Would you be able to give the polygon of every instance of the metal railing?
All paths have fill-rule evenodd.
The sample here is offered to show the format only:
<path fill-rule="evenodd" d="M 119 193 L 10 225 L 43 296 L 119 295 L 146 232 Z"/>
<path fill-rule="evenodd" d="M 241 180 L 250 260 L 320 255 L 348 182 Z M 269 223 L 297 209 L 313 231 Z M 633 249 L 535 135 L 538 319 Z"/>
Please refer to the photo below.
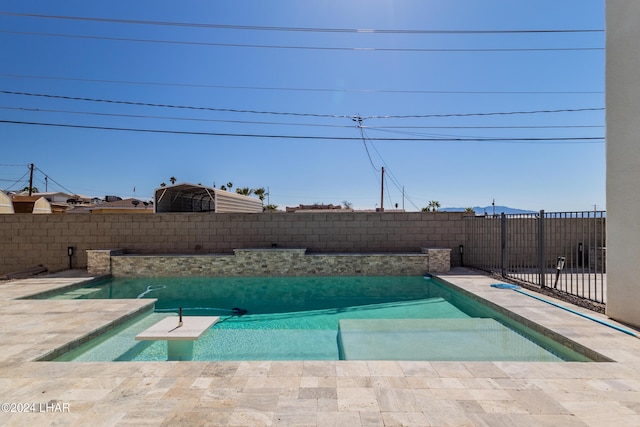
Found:
<path fill-rule="evenodd" d="M 512 280 L 546 288 L 552 288 L 569 295 L 604 304 L 606 300 L 606 211 L 560 212 L 548 213 L 541 211 L 537 213 L 525 214 L 509 214 L 469 217 L 465 217 L 465 239 L 463 261 L 464 265 L 493 273 Z"/>

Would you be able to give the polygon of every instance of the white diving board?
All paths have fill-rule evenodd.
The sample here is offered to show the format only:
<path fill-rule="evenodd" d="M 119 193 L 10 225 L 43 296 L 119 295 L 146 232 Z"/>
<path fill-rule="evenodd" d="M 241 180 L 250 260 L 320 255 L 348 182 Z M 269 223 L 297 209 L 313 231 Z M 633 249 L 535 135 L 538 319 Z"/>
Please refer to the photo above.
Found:
<path fill-rule="evenodd" d="M 151 341 L 163 340 L 167 341 L 168 360 L 173 361 L 177 361 L 192 360 L 193 354 L 193 342 L 198 339 L 212 326 L 219 321 L 219 316 L 188 316 L 182 317 L 182 325 L 179 324 L 179 317 L 171 316 L 163 319 L 139 334 L 134 338 L 137 340 Z"/>

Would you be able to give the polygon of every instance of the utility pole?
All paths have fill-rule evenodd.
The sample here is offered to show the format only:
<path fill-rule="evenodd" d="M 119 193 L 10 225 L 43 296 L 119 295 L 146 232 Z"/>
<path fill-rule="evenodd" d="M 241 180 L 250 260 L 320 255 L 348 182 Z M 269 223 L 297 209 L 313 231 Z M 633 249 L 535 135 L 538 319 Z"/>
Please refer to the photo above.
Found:
<path fill-rule="evenodd" d="M 48 192 L 48 176 L 45 175 L 45 192 Z"/>
<path fill-rule="evenodd" d="M 34 165 L 32 162 L 30 165 L 30 171 L 29 186 L 28 195 L 31 196 L 32 196 L 33 181 Z"/>
<path fill-rule="evenodd" d="M 380 212 L 384 212 L 384 167 L 381 167 L 381 177 L 382 175 L 381 184 L 381 193 Z"/>

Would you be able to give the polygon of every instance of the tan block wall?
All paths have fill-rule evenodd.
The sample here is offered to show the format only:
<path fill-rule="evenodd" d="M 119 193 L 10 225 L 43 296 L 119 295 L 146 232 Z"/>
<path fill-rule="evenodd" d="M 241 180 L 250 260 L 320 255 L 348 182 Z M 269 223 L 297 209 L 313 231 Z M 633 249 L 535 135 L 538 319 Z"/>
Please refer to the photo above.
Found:
<path fill-rule="evenodd" d="M 103 215 L 78 214 L 48 215 L 17 214 L 0 216 L 0 275 L 42 264 L 51 271 L 65 270 L 70 265 L 66 247 L 74 246 L 73 268 L 86 268 L 88 264 L 86 250 L 122 248 L 126 253 L 143 254 L 232 254 L 234 249 L 249 248 L 306 248 L 309 253 L 419 253 L 423 247 L 457 248 L 464 240 L 463 213 L 428 212 L 402 213 L 378 213 L 353 212 L 349 213 L 265 213 L 243 214 L 175 213 L 145 215 L 129 215 L 125 214 Z M 458 250 L 452 252 L 451 265 L 459 265 Z"/>

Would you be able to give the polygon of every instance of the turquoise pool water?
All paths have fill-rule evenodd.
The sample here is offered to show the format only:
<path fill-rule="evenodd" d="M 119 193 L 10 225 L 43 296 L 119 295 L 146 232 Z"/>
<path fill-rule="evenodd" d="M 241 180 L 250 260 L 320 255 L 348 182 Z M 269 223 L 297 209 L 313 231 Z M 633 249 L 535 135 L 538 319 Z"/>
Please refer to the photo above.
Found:
<path fill-rule="evenodd" d="M 51 298 L 157 298 L 155 312 L 137 319 L 62 356 L 60 361 L 146 361 L 167 359 L 167 345 L 165 341 L 135 341 L 136 335 L 166 316 L 174 316 L 181 307 L 184 315 L 218 315 L 221 319 L 194 344 L 193 360 L 357 360 L 368 359 L 421 360 L 463 360 L 588 361 L 585 357 L 464 296 L 439 280 L 420 277 L 360 277 L 205 278 L 115 279 L 89 287 L 67 291 Z M 233 312 L 234 307 L 247 311 L 240 316 Z"/>

